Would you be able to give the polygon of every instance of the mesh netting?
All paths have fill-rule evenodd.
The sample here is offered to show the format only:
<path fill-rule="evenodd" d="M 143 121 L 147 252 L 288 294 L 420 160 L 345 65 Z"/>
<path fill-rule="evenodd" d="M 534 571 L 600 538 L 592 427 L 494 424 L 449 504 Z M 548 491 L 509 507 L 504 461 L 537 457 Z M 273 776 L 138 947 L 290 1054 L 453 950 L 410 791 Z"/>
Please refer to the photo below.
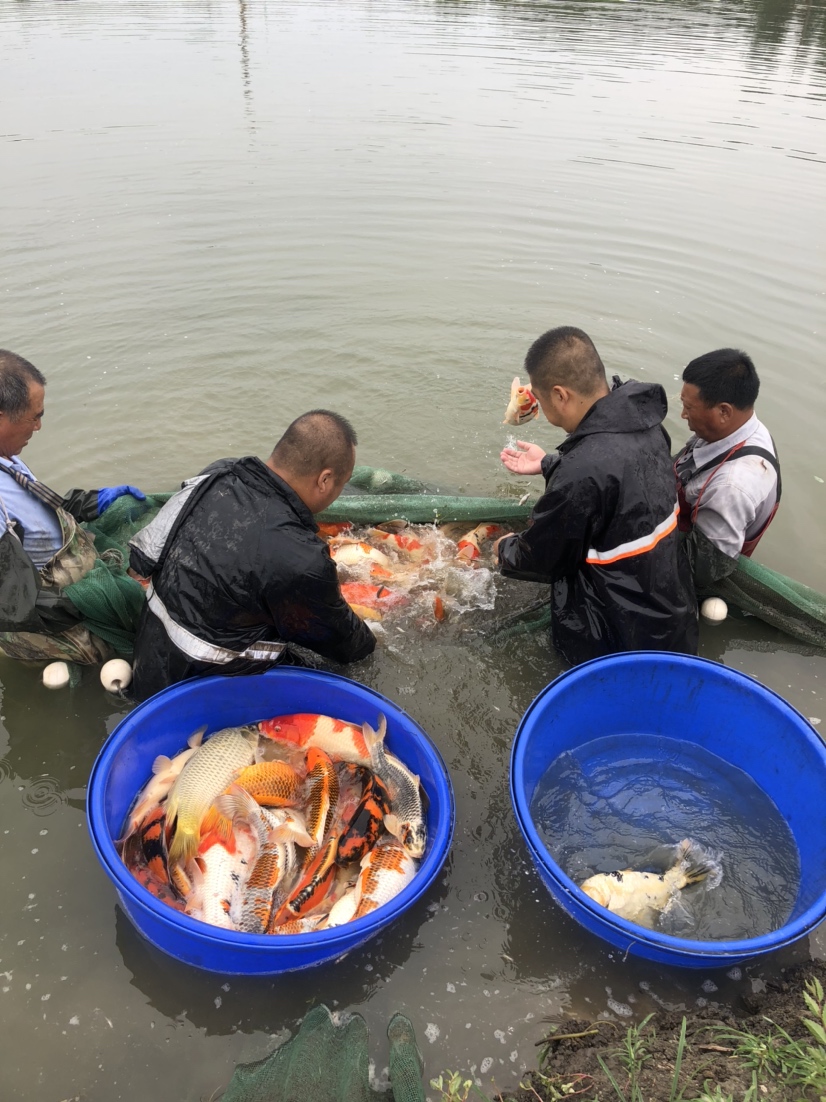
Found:
<path fill-rule="evenodd" d="M 401 1014 L 394 1015 L 388 1027 L 388 1038 L 390 1043 L 389 1072 L 392 1094 L 377 1091 L 370 1087 L 367 1026 L 362 1016 L 354 1015 L 342 1021 L 335 1021 L 326 1006 L 315 1007 L 306 1015 L 297 1034 L 264 1060 L 237 1066 L 221 1102 L 391 1102 L 424 1102 L 425 1096 L 422 1081 L 423 1062 L 417 1046 L 412 1023 Z"/>
<path fill-rule="evenodd" d="M 715 596 L 720 596 L 729 604 L 753 615 L 801 642 L 817 647 L 826 647 L 826 596 L 792 579 L 741 556 L 734 572 L 711 587 Z"/>
<path fill-rule="evenodd" d="M 83 624 L 95 635 L 107 642 L 120 657 L 131 658 L 139 618 L 144 601 L 143 588 L 126 573 L 129 557 L 128 540 L 153 517 L 168 498 L 170 494 L 152 494 L 141 502 L 127 494 L 119 498 L 97 519 L 84 525 L 95 537 L 95 548 L 99 557 L 93 569 L 81 580 L 67 587 L 64 591 L 83 617 Z"/>
<path fill-rule="evenodd" d="M 144 596 L 141 587 L 125 573 L 128 562 L 128 540 L 152 518 L 170 494 L 152 494 L 142 503 L 128 495 L 120 498 L 97 520 L 85 526 L 94 533 L 100 558 L 91 574 L 65 590 L 79 610 L 88 629 L 111 645 L 119 655 L 130 657 Z M 515 498 L 468 497 L 435 493 L 422 482 L 383 469 L 360 466 L 355 469 L 347 491 L 318 518 L 323 521 L 348 521 L 361 526 L 402 518 L 414 523 L 467 522 L 469 526 L 485 521 L 508 524 L 525 523 L 532 505 Z M 701 599 L 711 594 L 779 629 L 806 646 L 826 647 L 826 596 L 783 575 L 741 556 L 735 567 L 725 558 L 726 577 L 720 578 L 720 553 L 704 540 L 694 538 L 688 547 Z M 502 637 L 547 627 L 549 620 L 548 603 L 541 602 L 495 624 L 495 632 Z"/>

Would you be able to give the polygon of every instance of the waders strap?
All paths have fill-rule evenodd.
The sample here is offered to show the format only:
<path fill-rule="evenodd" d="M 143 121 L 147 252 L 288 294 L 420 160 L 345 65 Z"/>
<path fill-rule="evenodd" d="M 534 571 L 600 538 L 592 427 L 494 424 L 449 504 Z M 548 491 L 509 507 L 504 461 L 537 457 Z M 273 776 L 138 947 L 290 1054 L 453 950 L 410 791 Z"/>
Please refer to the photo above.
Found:
<path fill-rule="evenodd" d="M 17 483 L 45 504 L 56 510 L 65 506 L 64 498 L 42 483 L 29 477 L 25 473 L 0 462 L 0 469 L 11 476 Z"/>
<path fill-rule="evenodd" d="M 238 659 L 243 659 L 273 663 L 279 661 L 285 649 L 285 644 L 264 641 L 253 644 L 240 652 L 208 643 L 202 640 L 172 619 L 151 583 L 147 589 L 147 602 L 150 610 L 162 623 L 171 642 L 184 654 L 192 660 L 216 664 L 227 664 Z"/>

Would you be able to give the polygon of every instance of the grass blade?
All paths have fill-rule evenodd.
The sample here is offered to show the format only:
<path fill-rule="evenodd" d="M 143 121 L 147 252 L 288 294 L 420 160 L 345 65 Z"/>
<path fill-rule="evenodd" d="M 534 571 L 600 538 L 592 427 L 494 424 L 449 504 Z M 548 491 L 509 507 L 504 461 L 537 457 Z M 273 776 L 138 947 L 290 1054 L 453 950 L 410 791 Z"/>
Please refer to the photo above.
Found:
<path fill-rule="evenodd" d="M 677 1049 L 674 1072 L 670 1096 L 670 1102 L 676 1102 L 682 1061 L 686 1045 L 686 1035 L 687 1021 L 685 1016 L 683 1016 L 680 1034 Z"/>

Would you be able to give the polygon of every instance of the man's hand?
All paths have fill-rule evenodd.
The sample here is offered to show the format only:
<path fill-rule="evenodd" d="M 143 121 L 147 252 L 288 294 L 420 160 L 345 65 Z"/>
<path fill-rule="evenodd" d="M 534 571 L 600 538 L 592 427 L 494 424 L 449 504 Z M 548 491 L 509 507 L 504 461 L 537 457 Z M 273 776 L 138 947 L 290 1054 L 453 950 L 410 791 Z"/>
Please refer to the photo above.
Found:
<path fill-rule="evenodd" d="M 128 494 L 134 497 L 138 500 L 145 500 L 145 495 L 139 488 L 126 484 L 115 487 L 104 488 L 98 489 L 98 496 L 97 503 L 99 515 L 111 506 L 112 503 L 120 497 Z"/>
<path fill-rule="evenodd" d="M 505 467 L 511 472 L 524 475 L 533 475 L 541 473 L 541 462 L 546 453 L 540 446 L 522 441 L 516 441 L 517 448 L 506 448 L 500 453 L 500 458 Z"/>

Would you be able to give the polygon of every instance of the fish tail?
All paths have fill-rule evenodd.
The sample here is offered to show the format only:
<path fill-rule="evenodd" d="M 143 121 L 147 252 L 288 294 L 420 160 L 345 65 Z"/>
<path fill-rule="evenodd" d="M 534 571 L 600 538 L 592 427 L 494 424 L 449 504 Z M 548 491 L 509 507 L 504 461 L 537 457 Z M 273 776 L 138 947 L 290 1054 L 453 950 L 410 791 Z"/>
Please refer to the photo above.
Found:
<path fill-rule="evenodd" d="M 175 832 L 169 847 L 168 860 L 170 865 L 186 864 L 190 859 L 195 857 L 198 850 L 201 832 L 190 825 L 183 825 L 178 821 Z"/>
<path fill-rule="evenodd" d="M 708 880 L 708 888 L 714 887 L 720 882 L 721 874 L 720 855 L 715 853 L 690 839 L 684 839 L 678 845 L 678 860 L 685 886 Z"/>

